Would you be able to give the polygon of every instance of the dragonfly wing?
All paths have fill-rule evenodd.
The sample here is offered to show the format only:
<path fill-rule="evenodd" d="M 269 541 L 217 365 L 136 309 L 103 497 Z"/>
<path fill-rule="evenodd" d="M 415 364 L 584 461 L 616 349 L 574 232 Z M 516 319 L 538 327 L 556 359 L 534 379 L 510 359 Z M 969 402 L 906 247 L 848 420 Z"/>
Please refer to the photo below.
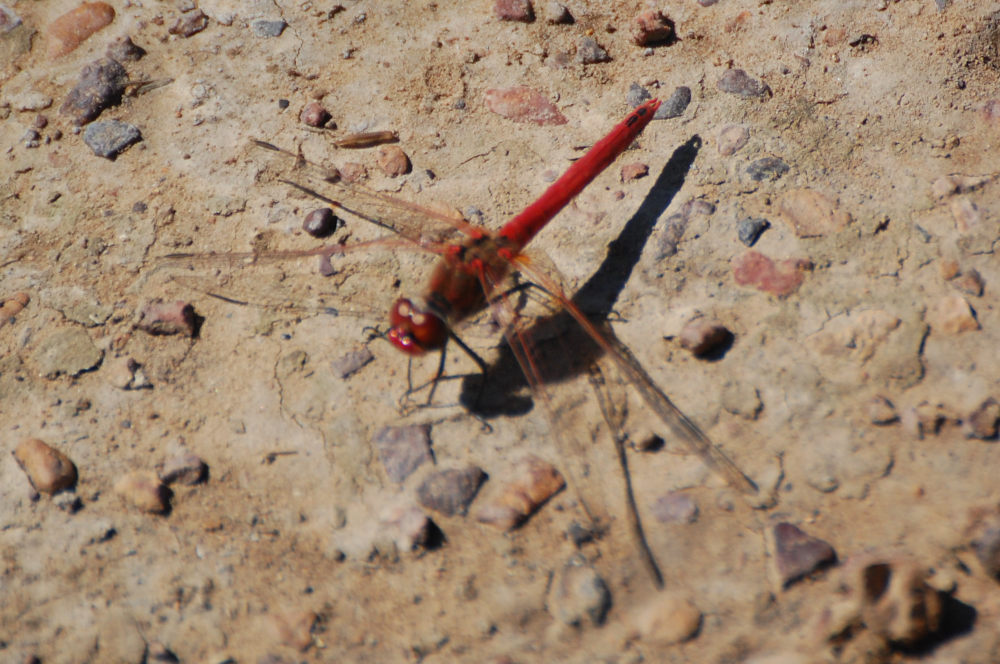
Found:
<path fill-rule="evenodd" d="M 259 148 L 283 155 L 285 159 L 293 161 L 295 177 L 304 179 L 308 184 L 300 183 L 283 175 L 275 177 L 264 174 L 265 179 L 274 179 L 330 206 L 336 210 L 364 220 L 391 231 L 421 246 L 441 244 L 463 234 L 470 235 L 481 234 L 475 227 L 464 220 L 456 213 L 450 214 L 441 210 L 407 201 L 357 184 L 344 182 L 336 169 L 326 167 L 306 159 L 302 156 L 264 141 L 252 140 L 252 144 Z"/>
<path fill-rule="evenodd" d="M 627 347 L 615 337 L 608 326 L 603 326 L 603 332 L 571 301 L 565 296 L 556 280 L 527 262 L 516 257 L 515 262 L 519 270 L 560 301 L 566 311 L 615 364 L 659 418 L 686 447 L 701 458 L 708 467 L 722 476 L 731 486 L 748 494 L 756 494 L 758 489 L 755 483 L 685 415 L 656 384 Z"/>

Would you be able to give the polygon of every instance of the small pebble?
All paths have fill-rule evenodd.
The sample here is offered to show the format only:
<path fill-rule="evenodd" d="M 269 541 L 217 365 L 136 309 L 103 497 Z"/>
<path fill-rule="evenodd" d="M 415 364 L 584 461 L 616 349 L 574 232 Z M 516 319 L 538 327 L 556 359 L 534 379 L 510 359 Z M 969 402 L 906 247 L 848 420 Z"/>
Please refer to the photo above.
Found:
<path fill-rule="evenodd" d="M 0 307 L 0 328 L 6 324 L 13 322 L 16 316 L 27 306 L 30 301 L 30 296 L 24 292 L 19 292 L 4 301 Z"/>
<path fill-rule="evenodd" d="M 283 20 L 256 19 L 251 22 L 250 26 L 253 33 L 256 37 L 265 38 L 272 38 L 280 36 L 288 24 Z"/>
<path fill-rule="evenodd" d="M 115 120 L 90 123 L 84 131 L 83 140 L 97 156 L 113 159 L 131 145 L 143 139 L 139 129 L 132 125 Z"/>
<path fill-rule="evenodd" d="M 334 373 L 342 379 L 347 379 L 356 373 L 362 368 L 374 360 L 374 356 L 366 345 L 349 352 L 337 359 L 331 362 L 331 367 Z"/>
<path fill-rule="evenodd" d="M 655 518 L 662 523 L 678 523 L 687 524 L 694 523 L 698 516 L 698 506 L 690 494 L 682 491 L 673 491 L 658 498 L 652 507 L 652 512 Z"/>
<path fill-rule="evenodd" d="M 284 99 L 282 98 L 277 101 L 280 110 L 284 110 L 288 108 L 290 106 L 290 102 L 288 99 Z"/>
<path fill-rule="evenodd" d="M 717 3 L 719 1 L 717 0 L 697 0 L 698 4 L 703 7 L 708 7 L 713 5 Z"/>
<path fill-rule="evenodd" d="M 439 512 L 447 516 L 464 515 L 487 477 L 484 471 L 475 465 L 459 469 L 449 469 L 437 471 L 429 475 L 417 489 L 418 500 L 422 506 Z"/>
<path fill-rule="evenodd" d="M 783 218 L 790 224 L 797 236 L 801 238 L 818 237 L 834 233 L 843 229 L 853 221 L 850 214 L 840 209 L 835 202 L 819 192 L 809 189 L 798 189 L 784 192 L 777 207 Z"/>
<path fill-rule="evenodd" d="M 749 251 L 731 260 L 735 282 L 739 285 L 751 285 L 762 291 L 781 297 L 791 294 L 800 286 L 805 277 L 805 271 L 812 268 L 812 263 L 804 259 L 787 259 L 776 263 L 771 259 L 755 251 Z"/>
<path fill-rule="evenodd" d="M 741 125 L 727 125 L 720 130 L 718 136 L 718 152 L 724 156 L 730 156 L 742 148 L 747 144 L 750 135 L 748 129 Z"/>
<path fill-rule="evenodd" d="M 657 260 L 663 260 L 676 254 L 678 249 L 678 245 L 683 236 L 689 222 L 688 216 L 683 214 L 672 214 L 665 221 L 665 227 L 663 233 L 658 242 L 658 247 Z"/>
<path fill-rule="evenodd" d="M 566 6 L 554 0 L 545 3 L 544 11 L 545 19 L 549 24 L 555 25 L 564 24 L 570 24 L 574 23 L 574 19 Z"/>
<path fill-rule="evenodd" d="M 699 631 L 702 623 L 702 613 L 687 596 L 674 592 L 656 594 L 630 615 L 631 632 L 633 636 L 652 646 L 667 646 L 689 640 L 695 637 Z"/>
<path fill-rule="evenodd" d="M 738 238 L 746 247 L 752 247 L 759 239 L 763 232 L 770 227 L 770 223 L 767 219 L 761 218 L 747 218 L 742 220 L 738 224 Z"/>
<path fill-rule="evenodd" d="M 565 486 L 565 481 L 557 469 L 542 459 L 533 455 L 528 455 L 517 462 L 487 502 L 476 513 L 476 520 L 507 530 L 517 527 L 541 505 Z"/>
<path fill-rule="evenodd" d="M 611 594 L 605 582 L 593 568 L 575 557 L 558 573 L 550 591 L 547 607 L 554 617 L 569 626 L 582 626 L 586 621 L 596 627 L 603 624 L 612 602 Z"/>
<path fill-rule="evenodd" d="M 682 329 L 679 336 L 680 345 L 697 357 L 705 358 L 729 347 L 733 341 L 733 335 L 725 326 L 706 318 L 699 317 L 688 322 Z"/>
<path fill-rule="evenodd" d="M 390 537 L 398 550 L 405 552 L 409 552 L 428 547 L 431 544 L 436 527 L 433 523 L 417 506 L 404 504 L 389 507 L 380 515 L 380 523 L 382 534 Z"/>
<path fill-rule="evenodd" d="M 634 21 L 631 35 L 634 43 L 639 46 L 651 46 L 671 42 L 674 37 L 674 22 L 658 10 L 652 9 L 639 14 Z"/>
<path fill-rule="evenodd" d="M 37 114 L 32 124 L 33 128 L 38 129 L 44 129 L 48 124 L 48 118 L 42 114 Z"/>
<path fill-rule="evenodd" d="M 890 400 L 883 396 L 879 395 L 872 398 L 866 405 L 866 411 L 870 422 L 879 426 L 883 426 L 894 423 L 900 419 L 895 407 Z"/>
<path fill-rule="evenodd" d="M 682 214 L 689 217 L 696 215 L 709 216 L 715 213 L 717 207 L 707 200 L 696 198 L 692 198 L 685 203 L 682 208 Z"/>
<path fill-rule="evenodd" d="M 208 473 L 208 466 L 200 457 L 190 452 L 172 457 L 164 462 L 159 478 L 166 484 L 179 484 L 187 486 L 194 486 L 204 481 Z"/>
<path fill-rule="evenodd" d="M 300 114 L 299 118 L 302 123 L 312 127 L 322 127 L 331 119 L 331 115 L 322 105 L 315 101 L 310 101 L 303 109 Z"/>
<path fill-rule="evenodd" d="M 691 102 L 692 96 L 691 89 L 686 86 L 678 86 L 671 95 L 660 107 L 655 114 L 654 119 L 667 119 L 681 116 Z"/>
<path fill-rule="evenodd" d="M 582 37 L 577 44 L 576 59 L 582 64 L 592 64 L 610 62 L 611 58 L 607 51 L 599 45 L 597 41 L 590 37 Z"/>
<path fill-rule="evenodd" d="M 15 460 L 27 476 L 33 488 L 38 492 L 52 494 L 62 490 L 71 488 L 76 484 L 78 476 L 76 467 L 66 455 L 38 439 L 30 438 L 21 442 L 13 452 Z"/>
<path fill-rule="evenodd" d="M 980 330 L 980 326 L 971 307 L 965 298 L 957 294 L 953 294 L 941 298 L 928 308 L 925 314 L 925 320 L 930 325 L 933 332 L 949 335 L 955 335 L 963 332 Z"/>
<path fill-rule="evenodd" d="M 758 182 L 765 180 L 774 181 L 778 179 L 790 170 L 788 165 L 780 159 L 775 157 L 766 157 L 754 161 L 747 167 L 746 171 L 752 180 Z"/>
<path fill-rule="evenodd" d="M 835 551 L 827 542 L 807 534 L 792 524 L 785 522 L 776 524 L 771 530 L 773 541 L 773 559 L 782 588 L 786 588 L 796 581 L 816 570 L 835 563 L 837 558 Z"/>
<path fill-rule="evenodd" d="M 165 302 L 158 298 L 146 304 L 141 311 L 136 327 L 150 334 L 157 335 L 172 335 L 179 334 L 189 337 L 194 337 L 196 333 L 198 317 L 192 305 L 184 301 Z"/>
<path fill-rule="evenodd" d="M 112 22 L 115 16 L 115 10 L 109 5 L 103 2 L 94 2 L 82 4 L 57 18 L 47 26 L 46 31 L 48 38 L 48 57 L 56 58 L 67 54 L 75 49 L 86 39 Z"/>
<path fill-rule="evenodd" d="M 717 84 L 718 89 L 723 92 L 740 96 L 746 98 L 756 98 L 763 97 L 771 93 L 770 89 L 766 84 L 751 77 L 742 69 L 729 69 L 722 75 Z"/>
<path fill-rule="evenodd" d="M 341 176 L 344 181 L 350 183 L 357 183 L 367 179 L 368 175 L 366 167 L 362 164 L 357 162 L 347 162 L 338 169 Z"/>
<path fill-rule="evenodd" d="M 422 464 L 433 462 L 430 444 L 430 426 L 422 425 L 413 425 L 401 427 L 385 427 L 376 434 L 373 442 L 388 476 L 394 482 L 401 483 Z"/>
<path fill-rule="evenodd" d="M 626 102 L 631 108 L 635 108 L 653 97 L 650 93 L 637 83 L 632 82 L 626 94 Z"/>
<path fill-rule="evenodd" d="M 208 24 L 208 18 L 200 8 L 195 10 L 185 13 L 178 17 L 168 29 L 169 34 L 177 35 L 183 38 L 188 38 L 204 30 Z"/>
<path fill-rule="evenodd" d="M 513 88 L 487 90 L 484 95 L 485 104 L 490 111 L 516 122 L 530 122 L 540 125 L 562 125 L 568 122 L 567 118 L 550 102 L 539 92 L 531 88 L 523 86 L 511 87 Z"/>
<path fill-rule="evenodd" d="M 97 118 L 104 109 L 119 104 L 129 82 L 128 73 L 120 63 L 110 58 L 101 58 L 85 66 L 78 82 L 68 94 L 60 109 L 60 113 L 69 116 L 75 125 L 82 125 Z"/>
<path fill-rule="evenodd" d="M 108 363 L 108 381 L 117 388 L 127 390 L 148 389 L 154 387 L 142 370 L 142 365 L 130 357 L 120 357 Z"/>
<path fill-rule="evenodd" d="M 989 398 L 984 401 L 963 419 L 963 431 L 968 438 L 974 438 L 982 440 L 996 440 L 1000 429 L 1000 404 L 994 398 Z"/>
<path fill-rule="evenodd" d="M 340 224 L 340 220 L 335 215 L 332 209 L 325 207 L 316 209 L 308 213 L 304 219 L 302 228 L 308 235 L 318 238 L 323 238 L 328 237 L 336 231 Z"/>
<path fill-rule="evenodd" d="M 144 512 L 155 514 L 164 514 L 169 510 L 172 493 L 168 487 L 160 481 L 159 477 L 153 471 L 133 471 L 123 476 L 115 483 L 114 490 L 121 498 L 134 507 Z"/>
<path fill-rule="evenodd" d="M 494 12 L 497 18 L 504 21 L 531 22 L 534 20 L 534 12 L 530 0 L 495 0 L 494 7 Z"/>
<path fill-rule="evenodd" d="M 172 651 L 163 644 L 158 641 L 149 642 L 147 655 L 149 660 L 153 662 L 161 662 L 165 664 L 177 664 L 181 661 Z"/>
<path fill-rule="evenodd" d="M 128 35 L 122 35 L 109 44 L 105 53 L 107 58 L 115 60 L 119 62 L 135 62 L 139 60 L 146 54 L 145 50 L 134 43 Z"/>
<path fill-rule="evenodd" d="M 954 287 L 966 293 L 975 297 L 981 297 L 985 287 L 985 283 L 978 271 L 974 269 L 970 269 L 961 273 L 952 283 Z"/>
<path fill-rule="evenodd" d="M 621 171 L 620 178 L 622 182 L 625 182 L 635 180 L 647 176 L 649 172 L 649 168 L 647 164 L 636 162 L 622 166 Z"/>
<path fill-rule="evenodd" d="M 53 497 L 53 504 L 59 509 L 70 514 L 75 514 L 83 508 L 83 503 L 79 496 L 74 493 L 64 492 L 58 494 Z"/>
<path fill-rule="evenodd" d="M 410 160 L 403 150 L 399 146 L 393 145 L 383 145 L 378 148 L 376 156 L 376 163 L 382 172 L 389 177 L 396 177 L 410 172 L 411 166 Z"/>
<path fill-rule="evenodd" d="M 293 610 L 270 615 L 270 624 L 277 641 L 284 645 L 294 648 L 302 652 L 306 651 L 313 643 L 312 631 L 318 619 L 317 615 L 310 611 Z"/>
<path fill-rule="evenodd" d="M 9 100 L 14 110 L 21 112 L 35 112 L 43 110 L 51 106 L 53 102 L 52 98 L 42 93 L 34 91 L 30 91 L 15 95 Z"/>

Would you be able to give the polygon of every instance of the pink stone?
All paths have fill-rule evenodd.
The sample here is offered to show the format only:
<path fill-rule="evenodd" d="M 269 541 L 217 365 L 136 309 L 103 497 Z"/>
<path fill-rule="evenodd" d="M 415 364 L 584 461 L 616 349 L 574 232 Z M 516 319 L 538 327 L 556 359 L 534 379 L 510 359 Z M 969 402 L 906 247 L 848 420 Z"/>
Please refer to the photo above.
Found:
<path fill-rule="evenodd" d="M 978 330 L 980 326 L 967 300 L 960 295 L 954 294 L 941 298 L 928 309 L 925 318 L 934 332 L 952 335 L 967 331 Z"/>
<path fill-rule="evenodd" d="M 632 34 L 633 42 L 639 46 L 646 46 L 669 41 L 674 37 L 674 22 L 658 10 L 647 10 L 635 18 Z"/>
<path fill-rule="evenodd" d="M 487 108 L 491 111 L 506 118 L 519 122 L 530 122 L 540 125 L 562 125 L 568 122 L 567 118 L 550 102 L 538 91 L 525 86 L 518 86 L 504 89 L 490 89 L 486 91 L 484 97 Z"/>
<path fill-rule="evenodd" d="M 814 237 L 827 235 L 839 231 L 852 222 L 851 215 L 839 209 L 835 202 L 819 192 L 808 189 L 799 189 L 787 192 L 783 195 L 779 204 L 779 210 L 799 237 Z"/>
<path fill-rule="evenodd" d="M 731 262 L 736 283 L 740 285 L 751 285 L 762 291 L 771 293 L 779 297 L 787 296 L 796 290 L 804 280 L 804 271 L 812 268 L 811 262 L 804 259 L 787 259 L 776 263 L 769 258 L 756 251 L 749 251 L 744 254 L 735 258 Z"/>
<path fill-rule="evenodd" d="M 494 12 L 498 19 L 507 21 L 530 22 L 534 21 L 534 13 L 530 0 L 496 0 L 494 6 Z"/>

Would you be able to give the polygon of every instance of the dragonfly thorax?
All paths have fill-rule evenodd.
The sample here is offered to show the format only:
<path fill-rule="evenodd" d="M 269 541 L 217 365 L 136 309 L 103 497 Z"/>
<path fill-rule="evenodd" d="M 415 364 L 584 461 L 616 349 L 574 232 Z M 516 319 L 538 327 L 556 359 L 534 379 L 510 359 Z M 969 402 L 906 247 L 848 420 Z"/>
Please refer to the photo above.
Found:
<path fill-rule="evenodd" d="M 391 344 L 400 350 L 412 355 L 418 355 L 428 351 L 443 348 L 448 338 L 448 326 L 440 316 L 416 305 L 409 298 L 401 298 L 393 305 L 390 315 L 390 329 L 387 336 Z"/>

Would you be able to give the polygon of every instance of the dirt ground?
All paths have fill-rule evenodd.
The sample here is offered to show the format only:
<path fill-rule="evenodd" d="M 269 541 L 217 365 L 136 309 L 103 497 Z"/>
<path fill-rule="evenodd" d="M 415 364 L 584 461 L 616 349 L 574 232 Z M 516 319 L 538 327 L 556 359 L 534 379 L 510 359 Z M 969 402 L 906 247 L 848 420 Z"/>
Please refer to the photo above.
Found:
<path fill-rule="evenodd" d="M 563 1 L 574 21 L 554 22 L 554 4 L 538 0 L 531 23 L 499 19 L 492 1 L 110 2 L 115 20 L 63 56 L 50 55 L 50 25 L 75 2 L 6 2 L 22 24 L 0 35 L 0 297 L 30 296 L 23 310 L 0 323 L 0 439 L 5 452 L 34 437 L 68 455 L 79 471 L 75 491 L 38 495 L 12 454 L 0 457 L 0 660 L 12 662 L 449 662 L 1000 662 L 996 404 L 1000 396 L 998 223 L 1000 100 L 1000 2 L 960 0 L 677 1 L 657 5 L 675 24 L 676 38 L 649 47 L 634 44 L 634 22 L 650 3 Z M 682 448 L 616 379 L 636 503 L 666 587 L 657 589 L 632 536 L 613 440 L 585 371 L 569 371 L 551 386 L 556 423 L 511 371 L 491 370 L 485 390 L 494 407 L 479 413 L 462 398 L 476 379 L 443 380 L 430 407 L 403 408 L 409 360 L 373 333 L 398 295 L 419 293 L 434 256 L 383 248 L 345 255 L 331 278 L 318 275 L 315 260 L 161 260 L 166 254 L 310 249 L 319 243 L 300 228 L 316 202 L 278 181 L 291 167 L 248 143 L 261 138 L 338 167 L 353 161 L 368 168 L 367 187 L 427 205 L 447 204 L 494 230 L 538 196 L 550 181 L 626 115 L 633 83 L 664 100 L 686 85 L 693 99 L 678 117 L 658 120 L 532 243 L 557 265 L 568 290 L 616 287 L 607 312 L 612 330 L 674 401 L 760 488 L 754 497 L 740 492 Z M 142 137 L 113 160 L 95 155 L 60 107 L 83 70 L 124 34 L 148 53 L 124 65 L 134 92 L 99 116 L 136 126 Z M 555 465 L 569 484 L 510 533 L 475 518 L 528 453 Z M 155 471 L 187 452 L 206 462 L 209 476 L 193 486 L 174 482 L 169 512 L 150 515 L 121 497 L 114 486 L 134 471 Z M 490 477 L 464 517 L 423 508 L 417 489 L 434 472 L 475 464 Z M 433 459 L 399 482 L 376 443 L 384 427 L 428 424 Z M 487 89 L 530 86 L 566 115 L 565 125 L 516 122 L 486 108 Z M 141 310 L 154 299 L 189 302 L 200 319 L 197 335 L 152 335 L 136 327 Z M 338 149 L 331 138 L 394 129 L 413 169 L 396 178 L 379 170 L 376 148 Z M 681 330 L 698 316 L 726 327 L 733 339 L 707 360 L 681 346 Z M 480 319 L 459 332 L 492 367 L 500 362 L 502 335 Z M 838 560 L 786 584 L 788 555 L 823 549 L 831 545 Z M 428 540 L 414 542 L 391 515 L 408 506 L 434 521 Z M 735 68 L 768 87 L 752 97 L 719 88 Z M 298 114 L 312 100 L 329 110 L 336 129 L 307 128 Z M 385 234 L 358 218 L 330 241 L 359 242 Z M 752 249 L 740 241 L 740 221 L 766 218 L 770 224 Z M 335 362 L 365 347 L 374 359 L 345 378 Z M 453 348 L 445 374 L 474 374 L 476 365 Z M 200 10 L 206 27 L 187 36 L 170 28 Z M 782 544 L 778 523 L 792 524 L 815 540 Z M 582 62 L 588 36 L 608 53 L 605 62 Z M 413 364 L 415 383 L 434 375 L 436 355 Z M 648 164 L 646 178 L 621 178 L 622 164 Z M 576 350 L 554 338 L 547 362 Z M 872 570 L 889 571 L 892 593 L 871 580 Z M 639 450 L 651 433 L 664 437 L 661 449 Z M 602 515 L 592 533 L 581 500 Z"/>

